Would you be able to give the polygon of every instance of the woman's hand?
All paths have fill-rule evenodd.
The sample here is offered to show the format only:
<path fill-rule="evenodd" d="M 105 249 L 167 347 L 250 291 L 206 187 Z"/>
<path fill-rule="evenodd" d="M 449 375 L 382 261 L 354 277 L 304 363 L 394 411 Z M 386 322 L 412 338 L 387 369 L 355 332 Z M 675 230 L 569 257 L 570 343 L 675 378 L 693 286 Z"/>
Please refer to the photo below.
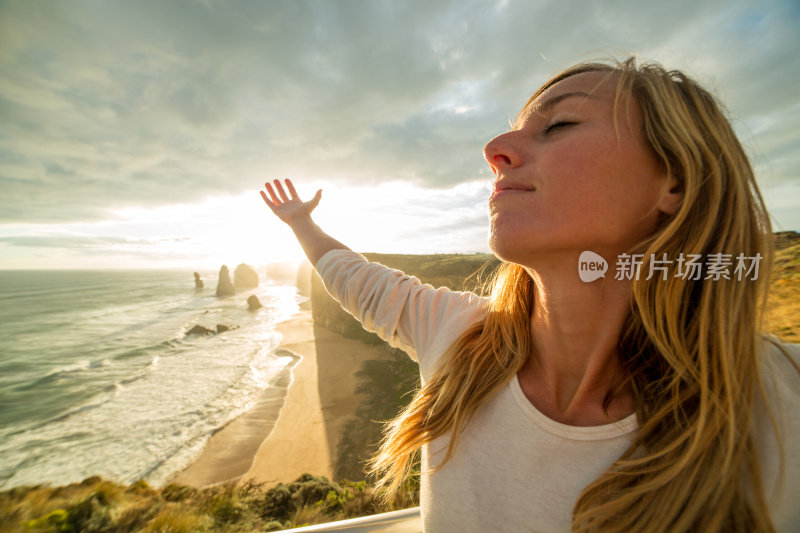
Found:
<path fill-rule="evenodd" d="M 286 178 L 285 183 L 289 193 L 288 197 L 282 184 L 276 178 L 271 185 L 268 181 L 265 186 L 267 192 L 260 191 L 263 200 L 278 217 L 290 226 L 309 260 L 315 266 L 320 258 L 329 251 L 335 249 L 348 249 L 345 245 L 325 233 L 312 221 L 310 214 L 317 206 L 321 198 L 321 190 L 318 190 L 314 197 L 308 202 L 301 201 L 291 181 Z"/>
<path fill-rule="evenodd" d="M 280 180 L 274 179 L 274 186 L 269 182 L 265 183 L 266 193 L 262 190 L 260 194 L 263 200 L 276 216 L 291 226 L 295 222 L 300 219 L 309 218 L 311 213 L 320 202 L 322 190 L 318 190 L 315 195 L 310 201 L 304 202 L 300 199 L 291 181 L 286 178 L 285 183 L 289 193 L 288 197 Z"/>

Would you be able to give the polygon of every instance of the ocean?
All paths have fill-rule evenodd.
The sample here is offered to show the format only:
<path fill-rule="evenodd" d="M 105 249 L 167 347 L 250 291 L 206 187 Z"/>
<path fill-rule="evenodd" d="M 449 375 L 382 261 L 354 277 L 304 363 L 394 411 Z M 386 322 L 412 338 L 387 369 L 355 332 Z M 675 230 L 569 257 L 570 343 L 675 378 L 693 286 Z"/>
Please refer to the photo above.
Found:
<path fill-rule="evenodd" d="M 274 325 L 296 313 L 303 298 L 297 295 L 295 287 L 262 279 L 260 287 L 222 300 L 214 296 L 217 272 L 201 272 L 207 288 L 195 290 L 192 272 L 116 271 L 0 271 L 0 489 L 39 484 L 62 485 L 98 475 L 124 484 L 143 479 L 158 487 L 197 457 L 211 433 L 246 410 L 293 359 L 274 354 L 281 338 Z M 219 334 L 206 336 L 185 335 L 194 324 L 216 330 L 217 323 L 237 328 Z M 246 298 L 255 293 L 264 307 L 253 313 L 247 309 Z"/>

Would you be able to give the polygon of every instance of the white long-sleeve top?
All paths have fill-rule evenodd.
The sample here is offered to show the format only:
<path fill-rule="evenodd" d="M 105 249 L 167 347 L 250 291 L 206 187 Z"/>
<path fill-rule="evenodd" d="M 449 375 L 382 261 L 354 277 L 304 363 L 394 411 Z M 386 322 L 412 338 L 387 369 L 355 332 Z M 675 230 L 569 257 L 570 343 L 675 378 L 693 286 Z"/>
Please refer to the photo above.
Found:
<path fill-rule="evenodd" d="M 470 419 L 453 455 L 439 471 L 425 473 L 442 460 L 450 437 L 445 434 L 422 448 L 421 509 L 425 532 L 570 532 L 573 505 L 582 490 L 605 471 L 629 447 L 638 424 L 635 415 L 608 425 L 585 427 L 566 426 L 545 416 L 526 398 L 516 377 Z M 369 330 L 404 351 L 419 363 L 423 383 L 430 379 L 443 353 L 471 326 L 485 318 L 486 300 L 471 293 L 432 288 L 401 272 L 367 260 L 359 254 L 348 250 L 331 250 L 320 259 L 316 267 L 328 291 Z M 768 344 L 764 376 L 772 409 L 777 417 L 786 454 L 782 484 L 777 474 L 780 465 L 777 442 L 764 413 L 759 428 L 759 449 L 772 517 L 778 532 L 800 532 L 800 461 L 795 451 L 800 441 L 800 376 L 774 346 Z M 800 345 L 785 345 L 797 362 L 800 358 Z"/>

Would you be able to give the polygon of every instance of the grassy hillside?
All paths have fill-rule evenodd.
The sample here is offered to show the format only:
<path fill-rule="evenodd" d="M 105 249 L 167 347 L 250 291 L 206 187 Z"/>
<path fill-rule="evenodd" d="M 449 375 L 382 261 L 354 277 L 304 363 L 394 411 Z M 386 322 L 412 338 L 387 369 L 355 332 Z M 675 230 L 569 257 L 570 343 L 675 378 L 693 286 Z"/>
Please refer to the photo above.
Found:
<path fill-rule="evenodd" d="M 786 342 L 800 343 L 800 234 L 792 232 L 786 232 L 778 235 L 776 242 L 777 250 L 768 300 L 767 311 L 767 330 Z"/>
<path fill-rule="evenodd" d="M 411 506 L 418 503 L 409 499 L 416 489 L 403 493 L 392 506 L 381 505 L 375 492 L 364 483 L 334 483 L 323 477 L 304 475 L 292 483 L 281 484 L 266 490 L 260 485 L 246 484 L 239 486 L 232 484 L 201 489 L 171 484 L 157 491 L 141 481 L 125 486 L 97 478 L 89 478 L 82 482 L 62 487 L 29 487 L 0 492 L 0 531 L 7 533 L 57 532 L 62 533 L 115 533 L 138 532 L 157 533 L 236 532 L 271 531 L 368 515 Z"/>

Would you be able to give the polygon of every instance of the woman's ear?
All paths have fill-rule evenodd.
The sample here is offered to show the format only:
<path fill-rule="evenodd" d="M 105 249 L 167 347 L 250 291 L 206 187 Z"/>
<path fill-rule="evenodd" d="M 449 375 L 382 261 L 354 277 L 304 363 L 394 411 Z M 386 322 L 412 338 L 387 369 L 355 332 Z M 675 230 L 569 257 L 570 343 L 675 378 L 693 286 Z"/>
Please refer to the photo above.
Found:
<path fill-rule="evenodd" d="M 674 176 L 668 175 L 663 185 L 661 197 L 657 206 L 658 210 L 667 215 L 672 215 L 679 209 L 683 196 L 683 190 L 681 182 Z"/>

